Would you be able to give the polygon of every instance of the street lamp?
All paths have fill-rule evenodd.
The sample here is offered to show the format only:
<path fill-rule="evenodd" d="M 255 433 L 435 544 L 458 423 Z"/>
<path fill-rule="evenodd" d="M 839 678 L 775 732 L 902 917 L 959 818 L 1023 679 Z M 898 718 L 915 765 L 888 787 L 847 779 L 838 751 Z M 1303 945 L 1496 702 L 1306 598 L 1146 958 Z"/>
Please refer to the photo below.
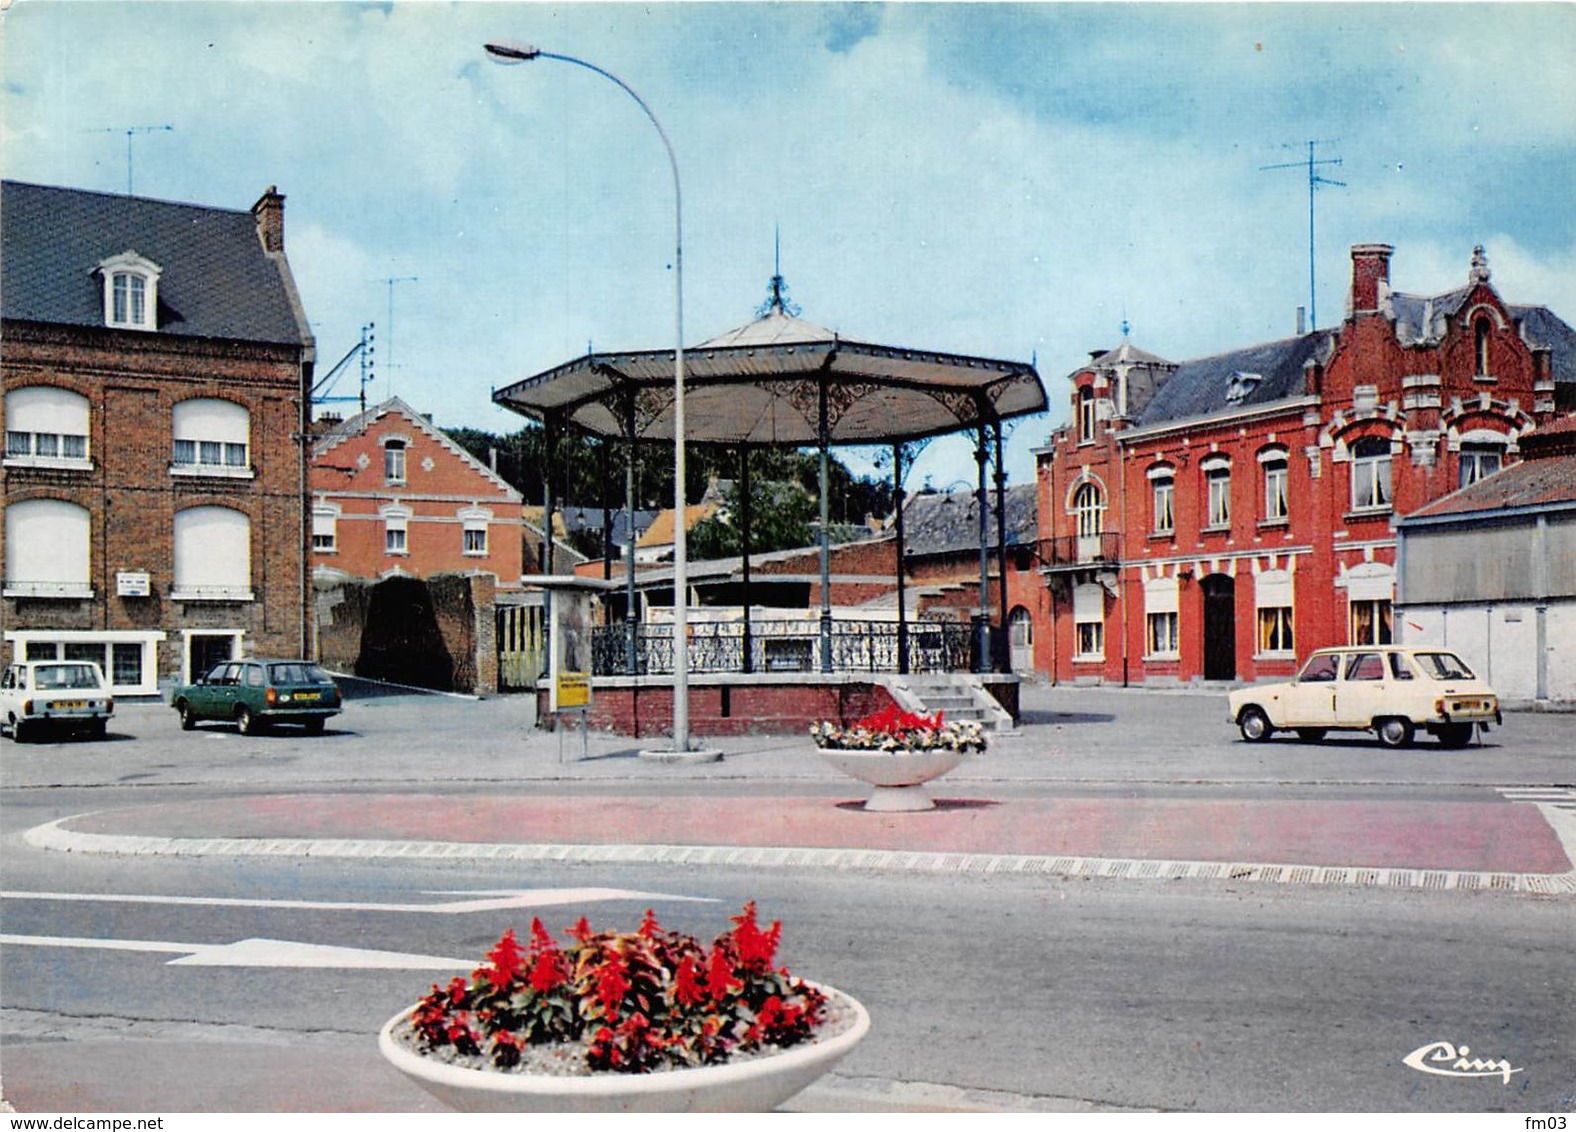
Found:
<path fill-rule="evenodd" d="M 674 692 L 673 699 L 673 740 L 676 753 L 689 751 L 687 612 L 687 542 L 685 526 L 686 500 L 682 254 L 682 198 L 678 166 L 673 147 L 662 124 L 641 96 L 619 77 L 596 65 L 576 57 L 538 50 L 535 46 L 505 41 L 485 43 L 485 50 L 493 60 L 506 65 L 547 58 L 579 66 L 608 79 L 631 97 L 655 127 L 667 153 L 673 180 L 675 207 L 674 299 L 675 310 L 674 497 L 675 510 L 673 603 Z"/>

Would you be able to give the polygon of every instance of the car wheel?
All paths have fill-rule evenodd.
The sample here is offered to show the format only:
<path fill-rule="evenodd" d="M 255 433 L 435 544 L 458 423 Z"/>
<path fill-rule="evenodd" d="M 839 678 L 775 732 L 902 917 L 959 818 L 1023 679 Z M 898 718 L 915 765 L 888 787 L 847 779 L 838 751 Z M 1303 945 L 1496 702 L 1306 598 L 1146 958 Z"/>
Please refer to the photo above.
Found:
<path fill-rule="evenodd" d="M 1415 732 L 1412 723 L 1404 718 L 1396 717 L 1388 717 L 1377 722 L 1375 728 L 1380 744 L 1388 748 L 1393 749 L 1405 748 L 1411 744 Z"/>
<path fill-rule="evenodd" d="M 1320 728 L 1297 728 L 1296 733 L 1301 741 L 1308 743 L 1316 743 L 1322 740 L 1326 734 L 1326 729 Z"/>
<path fill-rule="evenodd" d="M 1443 724 L 1436 732 L 1441 746 L 1450 749 L 1458 749 L 1466 747 L 1471 742 L 1476 724 L 1468 723 Z"/>
<path fill-rule="evenodd" d="M 1244 740 L 1251 742 L 1261 742 L 1269 739 L 1273 733 L 1273 729 L 1268 718 L 1261 708 L 1254 706 L 1249 706 L 1240 713 L 1238 720 L 1240 732 Z"/>
<path fill-rule="evenodd" d="M 243 706 L 237 709 L 235 718 L 240 732 L 245 735 L 257 735 L 261 729 L 261 724 L 249 709 Z"/>
<path fill-rule="evenodd" d="M 325 720 L 318 718 L 305 721 L 304 726 L 305 733 L 309 735 L 321 735 L 325 727 Z"/>
<path fill-rule="evenodd" d="M 26 742 L 31 732 L 31 728 L 22 719 L 16 719 L 12 725 L 12 733 L 13 741 L 20 743 Z"/>
<path fill-rule="evenodd" d="M 187 702 L 183 700 L 176 704 L 176 708 L 178 713 L 181 729 L 189 731 L 194 729 L 197 721 L 195 715 Z"/>

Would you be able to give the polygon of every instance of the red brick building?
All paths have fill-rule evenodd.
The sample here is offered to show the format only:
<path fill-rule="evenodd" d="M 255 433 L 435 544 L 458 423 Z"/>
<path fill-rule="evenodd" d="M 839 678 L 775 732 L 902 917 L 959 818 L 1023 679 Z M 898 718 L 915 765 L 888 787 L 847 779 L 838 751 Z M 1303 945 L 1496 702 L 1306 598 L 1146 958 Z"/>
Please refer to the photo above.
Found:
<path fill-rule="evenodd" d="M 321 432 L 313 444 L 310 476 L 312 500 L 312 561 L 316 575 L 377 579 L 395 576 L 426 578 L 439 573 L 492 573 L 501 589 L 519 589 L 524 568 L 525 528 L 521 494 L 399 398 L 392 398 Z"/>
<path fill-rule="evenodd" d="M 1050 625 L 1035 647 L 1036 666 L 1062 681 L 1165 684 L 1203 680 L 1246 681 L 1287 676 L 1300 655 L 1325 645 L 1392 639 L 1397 518 L 1517 460 L 1522 436 L 1570 409 L 1576 386 L 1576 331 L 1543 307 L 1510 305 L 1496 292 L 1481 247 L 1474 254 L 1464 287 L 1429 297 L 1393 292 L 1389 284 L 1390 245 L 1353 246 L 1349 312 L 1340 326 L 1183 363 L 1169 362 L 1124 343 L 1071 374 L 1071 419 L 1038 454 L 1041 571 L 1051 599 Z"/>
<path fill-rule="evenodd" d="M 8 657 L 92 659 L 101 665 L 119 694 L 149 694 L 220 659 L 247 654 L 301 655 L 309 645 L 305 434 L 315 348 L 284 251 L 283 197 L 271 186 L 250 210 L 233 210 L 5 181 L 0 202 L 4 356 L 0 360 L 6 445 L 0 479 L 4 502 L 0 616 Z"/>

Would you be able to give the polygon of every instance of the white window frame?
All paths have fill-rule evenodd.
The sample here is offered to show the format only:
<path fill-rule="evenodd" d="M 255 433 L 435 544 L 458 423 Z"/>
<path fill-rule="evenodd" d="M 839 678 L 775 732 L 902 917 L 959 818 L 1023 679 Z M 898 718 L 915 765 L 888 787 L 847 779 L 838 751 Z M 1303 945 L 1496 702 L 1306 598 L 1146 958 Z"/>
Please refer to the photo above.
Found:
<path fill-rule="evenodd" d="M 385 484 L 398 486 L 408 484 L 408 458 L 409 442 L 403 438 L 390 438 L 383 441 Z"/>
<path fill-rule="evenodd" d="M 1092 387 L 1084 386 L 1079 389 L 1076 396 L 1078 439 L 1079 444 L 1092 443 L 1095 439 L 1098 421 L 1095 395 Z"/>
<path fill-rule="evenodd" d="M 1392 598 L 1351 598 L 1349 602 L 1349 644 L 1355 646 L 1371 645 L 1382 646 L 1394 644 L 1394 610 Z M 1361 626 L 1360 622 L 1365 620 L 1362 614 L 1367 614 L 1367 626 Z M 1366 628 L 1368 632 L 1360 634 L 1360 628 Z"/>
<path fill-rule="evenodd" d="M 1371 436 L 1357 439 L 1350 448 L 1351 484 L 1351 504 L 1353 512 L 1376 513 L 1391 510 L 1393 499 L 1393 457 L 1390 440 L 1385 437 Z M 1369 449 L 1360 455 L 1359 448 Z"/>
<path fill-rule="evenodd" d="M 57 659 L 69 645 L 98 644 L 111 665 L 103 670 L 113 695 L 158 695 L 158 645 L 168 638 L 163 630 L 18 630 L 5 632 L 4 639 L 11 647 L 11 656 L 20 659 Z M 129 651 L 135 649 L 139 654 L 138 667 L 140 682 L 117 682 L 114 660 L 117 651 Z"/>
<path fill-rule="evenodd" d="M 174 576 L 170 593 L 171 601 L 249 602 L 255 600 L 251 582 L 251 522 L 246 513 L 233 508 L 211 505 L 184 508 L 174 514 Z"/>
<path fill-rule="evenodd" d="M 66 470 L 91 470 L 93 466 L 89 447 L 91 404 L 86 396 L 58 386 L 32 385 L 8 390 L 5 395 L 6 423 L 4 467 L 35 467 Z"/>
<path fill-rule="evenodd" d="M 1458 487 L 1466 487 L 1503 469 L 1508 445 L 1503 441 L 1462 440 L 1458 457 Z M 1493 466 L 1485 471 L 1484 465 L 1491 462 Z"/>
<path fill-rule="evenodd" d="M 241 479 L 256 478 L 251 463 L 250 435 L 251 413 L 245 405 L 219 398 L 191 398 L 176 403 L 172 410 L 172 451 L 170 473 L 175 476 L 196 476 Z"/>
<path fill-rule="evenodd" d="M 1289 456 L 1286 448 L 1272 447 L 1261 451 L 1258 458 L 1262 469 L 1264 517 L 1266 523 L 1281 523 L 1289 520 Z"/>
<path fill-rule="evenodd" d="M 1086 583 L 1075 588 L 1073 593 L 1075 638 L 1075 661 L 1104 660 L 1104 588 L 1097 583 Z"/>
<path fill-rule="evenodd" d="M 1144 584 L 1145 628 L 1145 655 L 1147 659 L 1173 661 L 1179 658 L 1179 616 L 1180 602 L 1178 578 L 1174 575 L 1149 578 Z M 1161 633 L 1157 637 L 1157 627 Z"/>
<path fill-rule="evenodd" d="M 1231 471 L 1230 462 L 1226 457 L 1219 456 L 1204 460 L 1201 467 L 1205 480 L 1207 509 L 1204 530 L 1225 530 L 1231 527 Z"/>
<path fill-rule="evenodd" d="M 491 512 L 477 508 L 460 511 L 458 515 L 462 529 L 462 556 L 467 557 L 486 557 L 490 551 L 489 524 Z M 479 535 L 480 547 L 473 549 L 470 544 L 474 535 Z"/>
<path fill-rule="evenodd" d="M 409 555 L 409 525 L 413 512 L 408 508 L 397 506 L 385 506 L 380 512 L 384 525 L 384 556 L 404 557 Z"/>
<path fill-rule="evenodd" d="M 1150 469 L 1148 476 L 1151 483 L 1152 517 L 1152 533 L 1160 535 L 1175 534 L 1175 470 L 1167 466 Z"/>
<path fill-rule="evenodd" d="M 314 506 L 312 513 L 312 551 L 317 554 L 338 554 L 337 525 L 341 509 L 332 505 L 319 504 Z M 320 539 L 324 540 L 320 546 Z"/>
<path fill-rule="evenodd" d="M 6 597 L 93 599 L 94 591 L 91 581 L 91 514 L 88 509 L 70 501 L 52 498 L 14 501 L 5 507 L 6 560 L 4 584 L 0 591 Z"/>
<path fill-rule="evenodd" d="M 1274 659 L 1295 658 L 1295 609 L 1293 576 L 1290 570 L 1266 570 L 1254 576 L 1255 625 L 1255 657 Z M 1285 638 L 1276 642 L 1281 647 L 1271 648 L 1266 646 L 1265 626 L 1273 620 L 1276 636 L 1284 631 Z"/>
<path fill-rule="evenodd" d="M 131 250 L 102 261 L 99 265 L 103 288 L 103 312 L 105 325 L 110 328 L 152 331 L 157 329 L 158 285 L 163 268 Z M 131 300 L 134 284 L 140 289 L 140 306 L 134 309 Z"/>

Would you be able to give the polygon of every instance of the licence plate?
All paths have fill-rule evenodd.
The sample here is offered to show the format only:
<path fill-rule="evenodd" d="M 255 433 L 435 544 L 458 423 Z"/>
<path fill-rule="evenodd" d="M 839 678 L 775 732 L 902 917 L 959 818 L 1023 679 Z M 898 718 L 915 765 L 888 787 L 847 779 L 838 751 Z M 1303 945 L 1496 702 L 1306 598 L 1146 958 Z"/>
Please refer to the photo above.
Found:
<path fill-rule="evenodd" d="M 317 692 L 296 692 L 292 698 L 298 702 L 316 702 L 321 698 L 321 694 Z"/>
<path fill-rule="evenodd" d="M 88 706 L 86 701 L 58 701 L 51 706 L 49 710 L 64 711 L 76 711 L 85 710 Z"/>

